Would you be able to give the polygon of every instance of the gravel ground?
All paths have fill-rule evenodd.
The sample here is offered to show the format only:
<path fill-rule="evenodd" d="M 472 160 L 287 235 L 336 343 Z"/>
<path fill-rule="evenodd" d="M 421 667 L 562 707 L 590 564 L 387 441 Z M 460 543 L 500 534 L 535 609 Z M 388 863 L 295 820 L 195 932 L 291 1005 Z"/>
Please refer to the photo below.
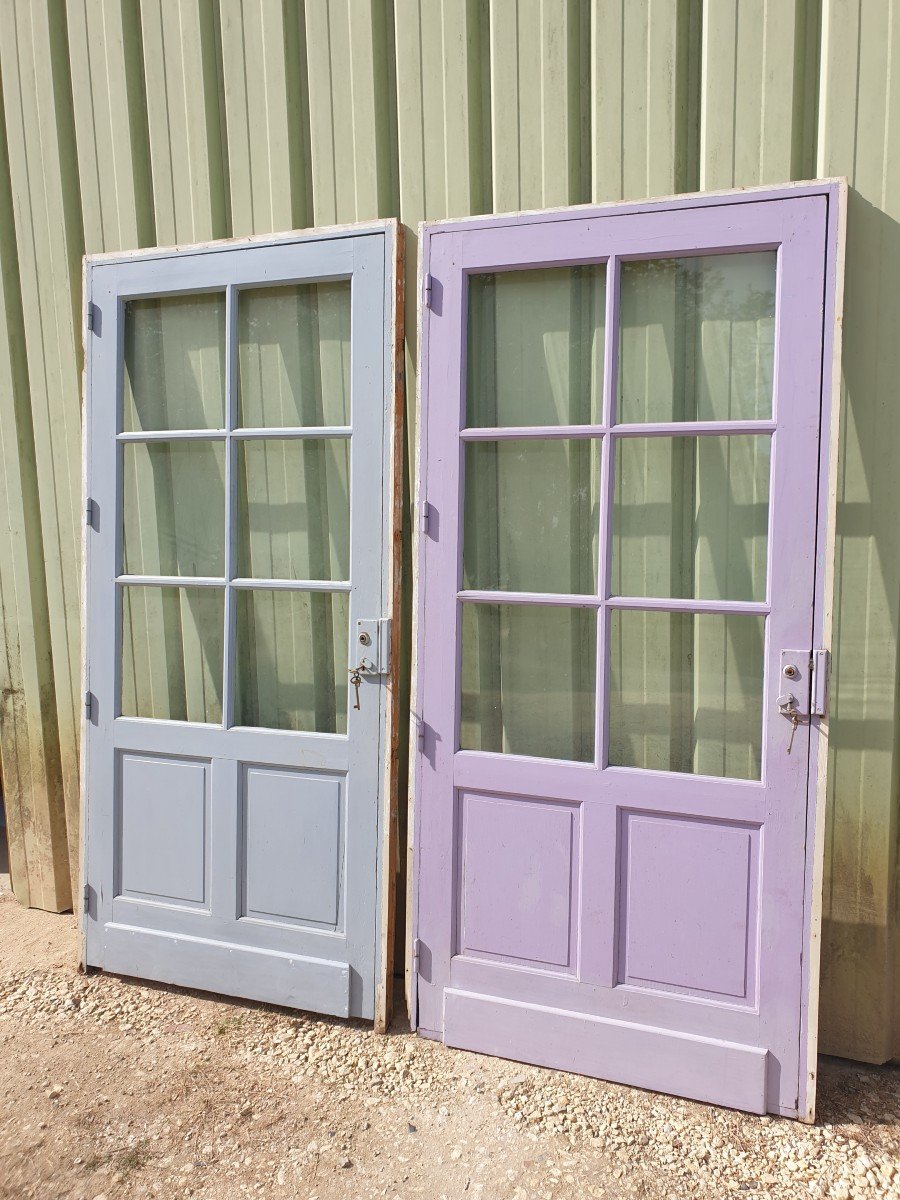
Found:
<path fill-rule="evenodd" d="M 353 1197 L 515 1200 L 638 1196 L 658 1200 L 736 1195 L 795 1200 L 799 1197 L 900 1197 L 900 1069 L 873 1069 L 831 1060 L 822 1063 L 818 1125 L 754 1117 L 573 1076 L 458 1052 L 399 1031 L 381 1039 L 360 1023 L 330 1020 L 98 975 L 80 976 L 74 968 L 74 919 L 22 910 L 0 886 L 0 1198 L 90 1200 L 198 1197 L 223 1200 L 251 1195 L 319 1200 Z"/>

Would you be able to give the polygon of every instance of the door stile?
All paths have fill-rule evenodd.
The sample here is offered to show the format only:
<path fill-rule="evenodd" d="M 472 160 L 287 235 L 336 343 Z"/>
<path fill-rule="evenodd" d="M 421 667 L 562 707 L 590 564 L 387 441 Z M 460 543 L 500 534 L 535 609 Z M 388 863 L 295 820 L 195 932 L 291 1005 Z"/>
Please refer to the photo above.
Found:
<path fill-rule="evenodd" d="M 240 764 L 236 758 L 217 755 L 211 759 L 209 812 L 210 826 L 207 869 L 209 881 L 210 915 L 223 921 L 237 920 L 242 908 L 239 881 L 239 828 L 243 818 L 243 804 L 240 792 Z M 210 871 L 210 863 L 217 863 L 217 871 Z"/>
<path fill-rule="evenodd" d="M 826 197 L 816 197 L 784 213 L 779 280 L 794 279 L 794 295 L 819 298 L 818 303 L 780 307 L 777 328 L 774 410 L 777 428 L 773 436 L 769 552 L 769 597 L 802 594 L 802 603 L 773 609 L 767 621 L 766 723 L 764 729 L 764 774 L 767 802 L 767 830 L 782 834 L 791 851 L 766 863 L 770 874 L 760 914 L 760 936 L 772 951 L 759 957 L 760 1032 L 764 1044 L 783 1061 L 798 1063 L 791 1097 L 773 1076 L 768 1087 L 770 1108 L 790 1114 L 805 1111 L 806 1078 L 800 1074 L 798 1030 L 788 1031 L 780 1013 L 806 1009 L 807 999 L 803 993 L 802 962 L 806 955 L 805 932 L 795 941 L 790 930 L 804 930 L 805 899 L 795 880 L 805 878 L 807 810 L 810 792 L 810 720 L 801 723 L 789 762 L 784 750 L 787 722 L 780 718 L 774 701 L 780 688 L 780 650 L 794 645 L 812 650 L 816 639 L 814 599 L 816 582 L 815 543 L 808 530 L 816 528 L 821 429 L 822 361 L 821 350 L 824 318 L 823 265 Z M 806 804 L 785 806 L 775 791 L 777 760 L 783 785 Z M 797 511 L 809 514 L 809 524 L 788 518 Z"/>
<path fill-rule="evenodd" d="M 428 432 L 427 456 L 429 521 L 423 540 L 422 579 L 428 578 L 428 607 L 424 610 L 418 670 L 421 683 L 420 700 L 424 739 L 421 751 L 418 839 L 418 875 L 420 882 L 417 937 L 422 947 L 419 960 L 418 1007 L 420 1028 L 439 1037 L 443 1024 L 443 986 L 449 972 L 455 928 L 450 906 L 441 904 L 441 897 L 449 893 L 455 877 L 455 860 L 440 848 L 453 846 L 454 816 L 453 759 L 456 733 L 450 733 L 447 719 L 454 711 L 457 697 L 458 629 L 459 516 L 460 502 L 456 487 L 461 461 L 460 429 L 464 387 L 456 371 L 464 343 L 460 323 L 465 282 L 461 270 L 460 239 L 448 234 L 432 239 L 430 250 L 431 269 L 440 286 L 439 308 L 429 313 L 429 323 L 441 322 L 441 337 L 434 343 L 428 361 Z M 437 807 L 429 797 L 440 788 L 448 801 Z"/>

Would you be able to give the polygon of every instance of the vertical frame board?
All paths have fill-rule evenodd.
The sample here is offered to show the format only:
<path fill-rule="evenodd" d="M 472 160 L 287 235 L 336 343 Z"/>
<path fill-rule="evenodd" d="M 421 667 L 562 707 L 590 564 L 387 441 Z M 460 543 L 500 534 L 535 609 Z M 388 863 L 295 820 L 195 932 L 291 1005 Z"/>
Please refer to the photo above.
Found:
<path fill-rule="evenodd" d="M 464 236 L 470 231 L 516 229 L 516 263 L 555 261 L 537 247 L 550 245 L 543 236 L 549 231 L 535 228 L 533 258 L 529 259 L 529 226 L 568 221 L 730 205 L 735 245 L 741 245 L 741 205 L 800 197 L 821 197 L 825 204 L 824 282 L 819 421 L 825 434 L 819 441 L 815 518 L 814 594 L 811 599 L 813 646 L 830 649 L 829 595 L 833 576 L 834 490 L 837 433 L 835 416 L 839 374 L 842 273 L 846 186 L 843 180 L 825 180 L 773 188 L 753 188 L 740 192 L 708 193 L 634 204 L 613 204 L 503 217 L 424 223 L 420 228 L 421 260 L 419 308 L 420 415 L 417 448 L 416 531 L 414 545 L 414 668 L 410 757 L 415 764 L 410 815 L 413 869 L 408 899 L 411 917 L 407 986 L 412 1025 L 428 1036 L 442 1036 L 438 1030 L 423 1027 L 417 1009 L 419 976 L 431 979 L 435 948 L 420 946 L 418 904 L 423 881 L 418 855 L 420 845 L 422 768 L 429 741 L 422 708 L 423 612 L 437 600 L 428 594 L 423 562 L 429 537 L 437 536 L 441 514 L 429 510 L 429 492 L 435 484 L 447 502 L 444 472 L 457 473 L 457 461 L 429 461 L 430 386 L 428 345 L 431 320 L 439 318 L 448 299 L 454 311 L 461 301 L 457 280 L 461 273 L 448 247 L 465 244 L 460 238 L 449 238 L 441 255 L 440 279 L 432 279 L 435 239 L 445 233 Z M 821 878 L 824 838 L 825 771 L 828 727 L 826 716 L 811 716 L 808 769 L 806 776 L 805 863 L 802 885 L 803 949 L 797 1005 L 803 1016 L 799 1032 L 798 1106 L 780 1110 L 808 1121 L 814 1118 L 818 996 L 818 966 L 821 913 Z M 448 383 L 454 352 L 443 349 L 439 377 Z M 454 351 L 462 362 L 463 346 Z"/>

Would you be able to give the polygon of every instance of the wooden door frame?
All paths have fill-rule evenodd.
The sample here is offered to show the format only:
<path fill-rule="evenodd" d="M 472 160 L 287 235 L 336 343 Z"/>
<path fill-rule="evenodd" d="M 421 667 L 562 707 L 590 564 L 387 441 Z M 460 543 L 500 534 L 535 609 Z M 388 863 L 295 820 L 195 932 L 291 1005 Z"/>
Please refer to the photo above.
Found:
<path fill-rule="evenodd" d="M 391 1023 L 393 1008 L 393 947 L 398 849 L 398 767 L 400 723 L 401 599 L 403 464 L 405 415 L 404 324 L 404 227 L 394 218 L 380 220 L 171 246 L 83 256 L 82 269 L 82 339 L 84 367 L 82 381 L 82 512 L 86 512 L 88 498 L 89 424 L 91 377 L 91 272 L 94 265 L 127 263 L 261 247 L 274 247 L 368 235 L 382 235 L 384 242 L 384 312 L 390 316 L 383 328 L 385 429 L 383 471 L 387 482 L 383 532 L 383 556 L 388 616 L 391 622 L 390 666 L 386 678 L 383 722 L 382 795 L 378 818 L 377 890 L 380 922 L 376 961 L 374 1029 L 384 1034 Z M 85 708 L 82 704 L 80 734 L 80 794 L 79 851 L 80 877 L 73 891 L 79 926 L 79 966 L 86 970 L 86 928 L 84 906 L 87 842 L 87 724 Z M 86 636 L 88 524 L 82 521 L 81 563 L 81 679 L 83 695 L 88 677 Z"/>
<path fill-rule="evenodd" d="M 424 558 L 427 493 L 423 482 L 427 465 L 428 385 L 426 345 L 432 311 L 440 312 L 440 285 L 431 286 L 430 267 L 433 237 L 444 232 L 452 233 L 616 215 L 652 213 L 821 195 L 827 200 L 820 419 L 819 473 L 816 509 L 816 564 L 813 605 L 814 623 L 821 631 L 821 649 L 832 652 L 835 531 L 841 378 L 840 367 L 847 201 L 847 178 L 831 178 L 769 187 L 694 193 L 633 202 L 619 202 L 420 223 L 419 230 L 420 256 L 417 305 L 418 420 L 415 467 L 415 515 L 412 563 L 413 612 L 409 806 L 407 848 L 407 928 L 406 995 L 411 1027 L 417 1029 L 418 835 L 421 758 L 419 741 L 422 693 L 418 667 L 423 657 L 421 607 L 425 600 Z M 803 907 L 809 950 L 802 964 L 801 993 L 808 1001 L 802 1008 L 800 1036 L 800 1078 L 807 1077 L 806 1102 L 798 1116 L 809 1123 L 814 1119 L 817 1066 L 819 990 L 826 797 L 828 784 L 828 711 L 824 716 L 810 718 L 810 768 L 807 786 L 806 848 Z"/>

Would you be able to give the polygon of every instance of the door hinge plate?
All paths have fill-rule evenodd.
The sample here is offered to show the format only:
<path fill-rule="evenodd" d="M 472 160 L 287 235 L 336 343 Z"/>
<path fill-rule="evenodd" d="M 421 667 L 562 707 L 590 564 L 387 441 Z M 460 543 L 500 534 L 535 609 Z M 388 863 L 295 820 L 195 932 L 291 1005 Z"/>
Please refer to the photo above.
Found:
<path fill-rule="evenodd" d="M 427 500 L 422 500 L 419 506 L 419 526 L 421 533 L 425 536 L 429 536 L 430 526 L 430 522 L 431 508 Z"/>
<path fill-rule="evenodd" d="M 85 522 L 87 527 L 93 527 L 94 522 L 95 504 L 93 499 L 89 498 L 86 500 L 85 513 Z"/>
<path fill-rule="evenodd" d="M 824 649 L 818 649 L 813 651 L 811 662 L 811 692 L 810 711 L 812 715 L 823 716 L 827 714 L 828 708 L 828 689 L 831 663 L 829 650 Z"/>
<path fill-rule="evenodd" d="M 390 672 L 391 621 L 390 617 L 357 621 L 357 645 L 360 663 L 364 664 L 364 673 L 386 675 Z"/>
<path fill-rule="evenodd" d="M 429 273 L 424 275 L 423 282 L 423 300 L 426 308 L 431 309 L 433 297 L 433 276 Z"/>
<path fill-rule="evenodd" d="M 84 707 L 86 719 L 90 721 L 92 716 L 93 702 L 92 692 L 90 690 L 86 690 L 84 694 Z"/>
<path fill-rule="evenodd" d="M 95 317 L 96 307 L 92 302 L 88 302 L 86 308 L 86 329 L 91 332 L 94 331 L 95 325 Z"/>
<path fill-rule="evenodd" d="M 412 968 L 414 973 L 418 972 L 420 956 L 420 949 L 421 945 L 420 940 L 417 936 L 413 941 Z"/>

